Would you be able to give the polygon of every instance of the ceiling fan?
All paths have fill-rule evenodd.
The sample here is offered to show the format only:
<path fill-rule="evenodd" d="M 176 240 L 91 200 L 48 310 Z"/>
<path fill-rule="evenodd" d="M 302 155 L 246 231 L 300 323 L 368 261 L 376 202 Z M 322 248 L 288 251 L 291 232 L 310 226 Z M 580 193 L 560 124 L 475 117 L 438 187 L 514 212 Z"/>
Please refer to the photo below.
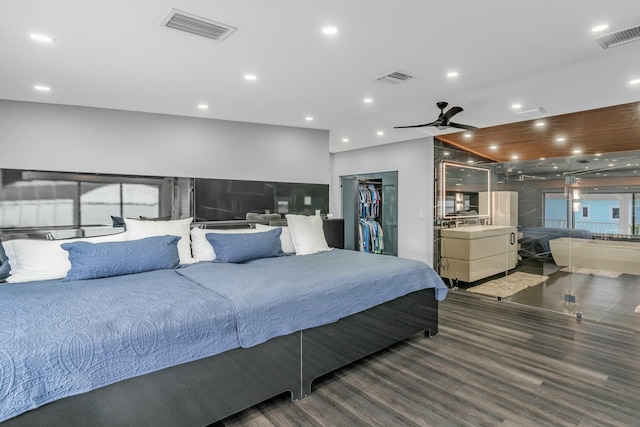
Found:
<path fill-rule="evenodd" d="M 440 130 L 446 129 L 450 127 L 468 130 L 472 131 L 477 129 L 476 127 L 468 125 L 451 122 L 450 119 L 455 115 L 463 111 L 463 108 L 457 106 L 451 107 L 445 114 L 444 109 L 448 106 L 448 102 L 437 102 L 437 106 L 440 110 L 440 114 L 436 120 L 432 122 L 418 125 L 402 126 L 397 126 L 393 128 L 410 128 L 430 126 L 434 126 Z"/>

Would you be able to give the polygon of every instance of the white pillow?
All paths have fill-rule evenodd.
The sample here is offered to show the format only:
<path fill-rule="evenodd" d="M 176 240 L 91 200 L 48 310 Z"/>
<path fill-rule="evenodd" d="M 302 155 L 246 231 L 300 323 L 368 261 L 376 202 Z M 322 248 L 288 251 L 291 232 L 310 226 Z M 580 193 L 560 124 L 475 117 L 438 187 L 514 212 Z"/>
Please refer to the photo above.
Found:
<path fill-rule="evenodd" d="M 292 239 L 297 255 L 306 255 L 330 250 L 324 234 L 322 218 L 319 216 L 310 216 L 287 214 L 286 217 L 291 234 Z"/>
<path fill-rule="evenodd" d="M 261 231 L 266 231 L 271 230 L 277 228 L 281 228 L 282 230 L 280 237 L 282 249 L 284 253 L 296 253 L 295 247 L 292 240 L 291 233 L 289 227 L 279 227 L 271 226 L 260 224 L 256 224 L 256 230 Z"/>
<path fill-rule="evenodd" d="M 180 260 L 180 264 L 189 264 L 194 262 L 191 252 L 190 239 L 190 225 L 194 218 L 189 218 L 174 220 L 141 220 L 125 218 L 124 219 L 129 240 L 134 240 L 156 236 L 172 235 L 182 237 L 178 242 L 178 251 Z"/>
<path fill-rule="evenodd" d="M 256 229 L 246 228 L 232 229 L 204 230 L 197 227 L 191 228 L 191 241 L 193 256 L 195 262 L 209 261 L 213 261 L 216 256 L 213 248 L 206 238 L 206 234 L 213 233 L 230 234 L 235 233 L 239 234 L 246 233 L 255 233 L 260 231 Z"/>
<path fill-rule="evenodd" d="M 68 252 L 59 246 L 63 243 L 82 241 L 96 243 L 123 241 L 127 241 L 127 232 L 95 237 L 54 240 L 38 240 L 22 239 L 3 242 L 11 269 L 10 274 L 6 281 L 10 283 L 60 279 L 64 278 L 71 267 L 68 256 Z"/>

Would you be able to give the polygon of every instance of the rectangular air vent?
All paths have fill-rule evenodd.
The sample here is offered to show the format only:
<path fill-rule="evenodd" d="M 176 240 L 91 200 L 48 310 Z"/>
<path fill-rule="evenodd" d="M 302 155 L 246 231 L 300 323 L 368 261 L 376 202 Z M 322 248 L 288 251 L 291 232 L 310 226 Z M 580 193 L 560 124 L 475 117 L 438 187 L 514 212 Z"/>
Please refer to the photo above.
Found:
<path fill-rule="evenodd" d="M 378 76 L 373 79 L 375 81 L 379 81 L 396 84 L 404 82 L 413 78 L 414 77 L 410 75 L 399 71 L 395 71 Z"/>
<path fill-rule="evenodd" d="M 515 114 L 521 119 L 528 120 L 542 117 L 543 116 L 547 113 L 545 109 L 542 107 L 538 107 L 537 109 L 518 111 Z"/>
<path fill-rule="evenodd" d="M 175 9 L 171 9 L 169 13 L 162 22 L 161 25 L 178 30 L 215 40 L 221 42 L 238 29 L 232 26 L 204 18 Z"/>
<path fill-rule="evenodd" d="M 606 49 L 624 44 L 635 41 L 640 40 L 640 26 L 635 26 L 622 30 L 612 33 L 596 37 L 593 39 L 604 49 Z"/>

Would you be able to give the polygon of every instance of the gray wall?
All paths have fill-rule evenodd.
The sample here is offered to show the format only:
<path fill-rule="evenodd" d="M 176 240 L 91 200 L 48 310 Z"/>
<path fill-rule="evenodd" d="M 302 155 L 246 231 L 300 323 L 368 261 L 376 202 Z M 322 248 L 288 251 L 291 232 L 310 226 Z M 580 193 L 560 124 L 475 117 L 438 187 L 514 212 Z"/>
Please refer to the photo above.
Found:
<path fill-rule="evenodd" d="M 332 154 L 332 162 L 330 211 L 337 217 L 342 217 L 342 193 L 340 185 L 340 176 L 391 171 L 398 171 L 398 256 L 422 261 L 433 267 L 433 202 L 434 198 L 433 163 L 433 137 L 428 137 L 409 141 Z"/>
<path fill-rule="evenodd" d="M 329 131 L 298 128 L 104 109 L 0 100 L 0 168 L 81 172 L 252 180 L 330 184 Z"/>

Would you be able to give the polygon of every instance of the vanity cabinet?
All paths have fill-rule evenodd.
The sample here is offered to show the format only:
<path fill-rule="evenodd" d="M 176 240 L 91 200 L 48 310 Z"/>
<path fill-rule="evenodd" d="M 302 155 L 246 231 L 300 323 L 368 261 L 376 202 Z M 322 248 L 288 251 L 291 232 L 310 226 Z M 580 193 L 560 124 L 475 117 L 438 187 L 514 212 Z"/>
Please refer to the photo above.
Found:
<path fill-rule="evenodd" d="M 517 228 L 512 226 L 485 225 L 483 226 L 471 226 L 443 229 L 441 231 L 441 246 L 440 251 L 442 259 L 440 265 L 440 275 L 445 278 L 457 279 L 464 282 L 471 282 L 515 268 L 517 263 L 517 251 L 518 247 Z"/>

